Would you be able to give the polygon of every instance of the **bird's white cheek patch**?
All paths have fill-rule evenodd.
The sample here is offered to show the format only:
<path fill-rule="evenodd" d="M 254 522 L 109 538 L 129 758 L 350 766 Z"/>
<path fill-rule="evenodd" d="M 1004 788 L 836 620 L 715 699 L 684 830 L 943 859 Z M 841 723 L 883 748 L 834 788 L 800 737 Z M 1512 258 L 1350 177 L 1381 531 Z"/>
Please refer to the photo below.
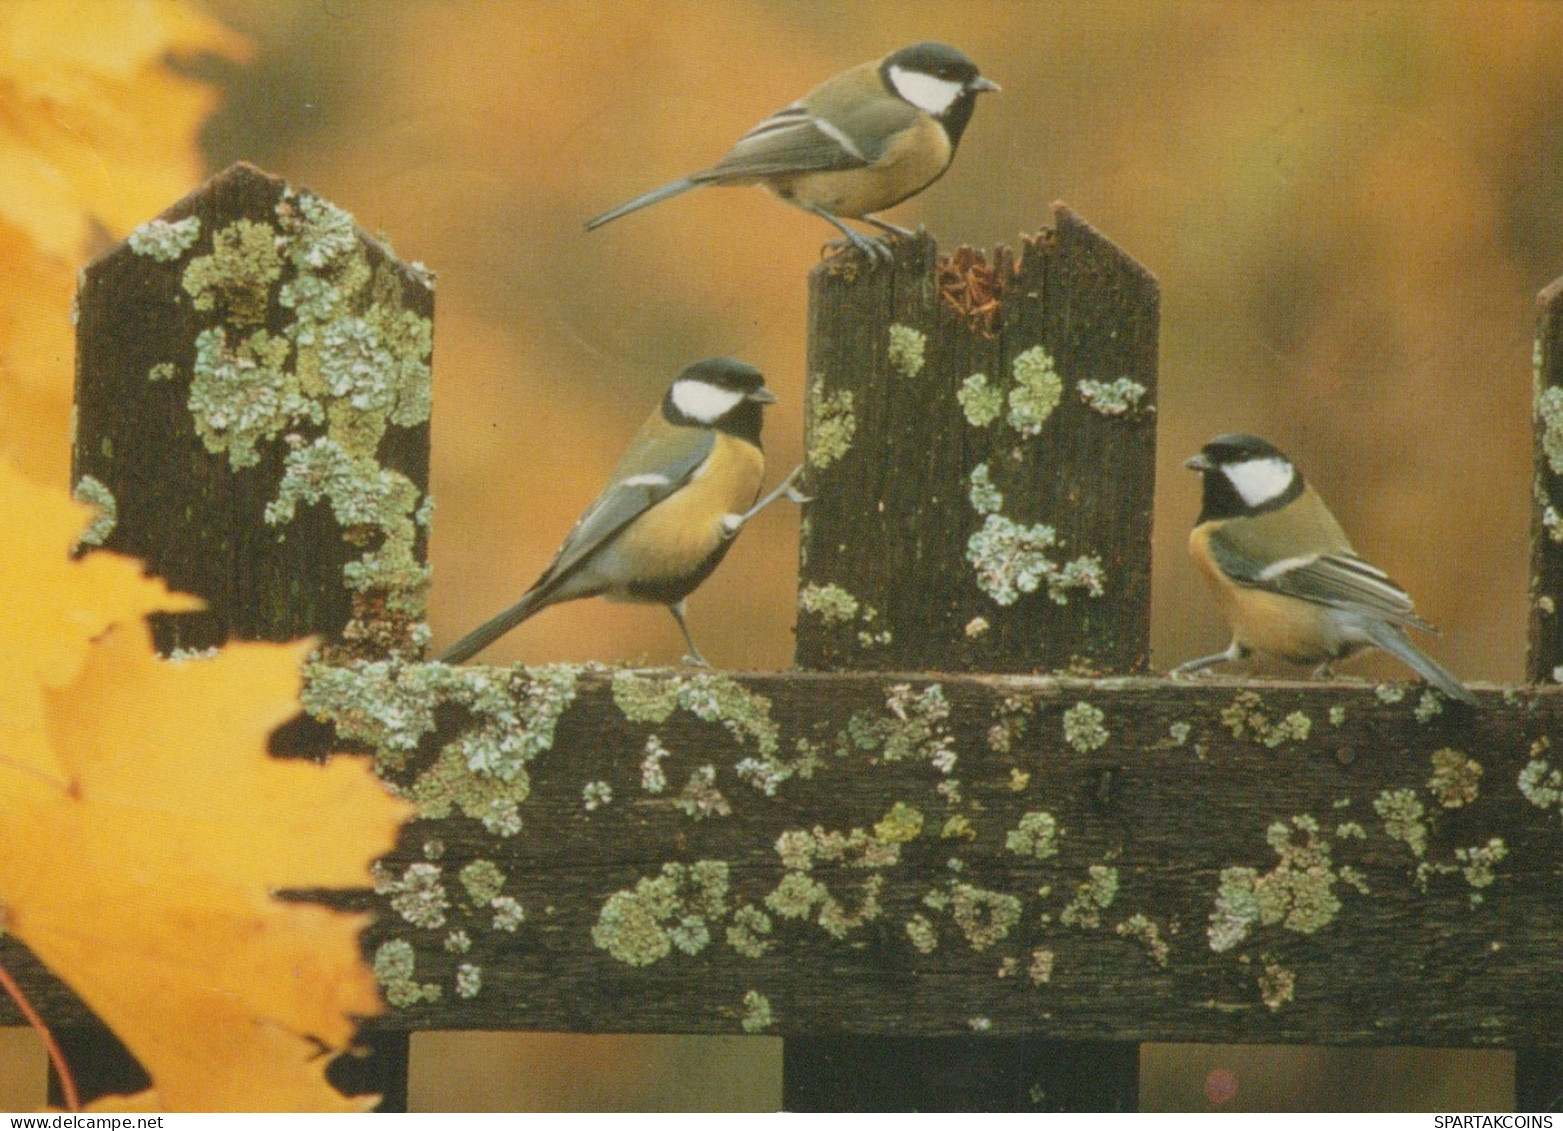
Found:
<path fill-rule="evenodd" d="M 942 115 L 961 93 L 964 88 L 960 83 L 942 79 L 924 73 L 893 66 L 889 71 L 890 79 L 896 90 L 902 97 L 915 106 L 934 116 Z"/>
<path fill-rule="evenodd" d="M 681 413 L 690 418 L 708 424 L 713 423 L 737 406 L 744 398 L 742 393 L 719 388 L 700 380 L 682 380 L 675 382 L 672 391 L 673 403 Z"/>
<path fill-rule="evenodd" d="M 1226 465 L 1222 470 L 1248 507 L 1258 507 L 1280 496 L 1291 486 L 1295 473 L 1291 464 L 1285 460 L 1272 457 L 1267 457 Z"/>

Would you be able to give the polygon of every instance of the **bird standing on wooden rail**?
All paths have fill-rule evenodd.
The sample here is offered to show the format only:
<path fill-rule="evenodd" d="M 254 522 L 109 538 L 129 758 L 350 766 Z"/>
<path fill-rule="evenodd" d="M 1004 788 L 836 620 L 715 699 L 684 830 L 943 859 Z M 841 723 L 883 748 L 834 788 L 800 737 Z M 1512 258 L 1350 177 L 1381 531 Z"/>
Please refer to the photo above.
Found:
<path fill-rule="evenodd" d="M 766 467 L 761 444 L 762 408 L 776 400 L 756 368 L 731 358 L 712 358 L 685 367 L 637 433 L 600 495 L 575 525 L 548 568 L 519 601 L 434 657 L 438 661 L 459 664 L 543 609 L 562 602 L 601 595 L 613 600 L 666 604 L 679 625 L 691 652 L 685 662 L 706 666 L 685 621 L 685 600 L 721 562 L 744 523 L 783 494 L 796 502 L 809 501 L 792 487 L 802 465 L 757 503 Z"/>
<path fill-rule="evenodd" d="M 1172 674 L 1182 675 L 1258 652 L 1296 663 L 1319 665 L 1318 674 L 1328 675 L 1331 663 L 1374 645 L 1396 656 L 1446 695 L 1474 706 L 1476 698 L 1461 682 L 1413 645 L 1404 629 L 1435 630 L 1414 613 L 1411 598 L 1382 571 L 1359 558 L 1334 516 L 1288 458 L 1270 443 L 1248 434 L 1216 436 L 1184 464 L 1203 475 L 1203 504 L 1190 539 L 1190 551 L 1233 629 L 1233 643 L 1223 652 L 1183 663 Z"/>
<path fill-rule="evenodd" d="M 715 165 L 655 189 L 585 223 L 588 231 L 644 207 L 706 185 L 763 185 L 781 199 L 826 220 L 842 232 L 846 242 L 873 259 L 890 259 L 890 248 L 847 227 L 839 217 L 863 220 L 894 236 L 912 234 L 871 215 L 910 198 L 937 180 L 949 168 L 980 93 L 1000 90 L 997 84 L 981 76 L 976 65 L 957 49 L 938 43 L 918 43 L 841 73 L 755 126 Z"/>

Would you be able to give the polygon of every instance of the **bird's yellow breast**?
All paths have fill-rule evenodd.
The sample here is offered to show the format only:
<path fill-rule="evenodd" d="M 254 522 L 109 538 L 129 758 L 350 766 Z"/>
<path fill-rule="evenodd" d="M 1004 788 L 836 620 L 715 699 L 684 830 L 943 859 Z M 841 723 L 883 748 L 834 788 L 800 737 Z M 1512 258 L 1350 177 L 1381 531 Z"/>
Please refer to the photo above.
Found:
<path fill-rule="evenodd" d="M 876 164 L 849 170 L 769 178 L 763 183 L 781 198 L 804 207 L 819 207 L 834 215 L 855 219 L 886 209 L 918 193 L 940 177 L 949 165 L 953 154 L 945 129 L 928 115 L 919 115 L 918 121 Z"/>
<path fill-rule="evenodd" d="M 1234 639 L 1242 648 L 1299 664 L 1315 664 L 1340 658 L 1357 648 L 1346 640 L 1327 607 L 1270 591 L 1237 584 L 1220 569 L 1208 545 L 1214 523 L 1196 525 L 1190 536 L 1189 551 L 1232 629 Z"/>
<path fill-rule="evenodd" d="M 727 516 L 743 513 L 756 501 L 764 478 L 764 454 L 752 444 L 719 432 L 711 453 L 687 484 L 634 520 L 617 539 L 613 550 L 634 576 L 635 589 L 651 593 L 666 588 L 678 589 L 688 579 L 688 592 L 703 579 L 730 541 L 721 521 Z M 634 596 L 625 591 L 616 596 Z"/>

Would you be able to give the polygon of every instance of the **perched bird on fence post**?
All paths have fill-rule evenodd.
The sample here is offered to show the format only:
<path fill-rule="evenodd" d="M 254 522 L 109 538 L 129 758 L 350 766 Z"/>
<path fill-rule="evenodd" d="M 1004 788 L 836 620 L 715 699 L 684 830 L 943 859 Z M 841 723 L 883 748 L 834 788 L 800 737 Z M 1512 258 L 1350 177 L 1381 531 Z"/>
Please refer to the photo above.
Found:
<path fill-rule="evenodd" d="M 1223 434 L 1213 439 L 1184 464 L 1203 475 L 1202 507 L 1190 538 L 1190 551 L 1233 629 L 1233 641 L 1224 652 L 1183 663 L 1171 673 L 1180 676 L 1257 652 L 1300 664 L 1319 665 L 1317 674 L 1328 675 L 1332 663 L 1373 645 L 1396 656 L 1444 694 L 1467 704 L 1476 704 L 1475 696 L 1457 679 L 1412 644 L 1404 629 L 1435 630 L 1413 612 L 1412 599 L 1386 574 L 1357 555 L 1336 519 L 1288 458 L 1267 441 L 1247 434 Z"/>
<path fill-rule="evenodd" d="M 454 664 L 468 659 L 544 608 L 563 602 L 601 595 L 611 600 L 666 604 L 683 633 L 690 652 L 685 662 L 706 666 L 685 622 L 685 600 L 715 569 L 748 519 L 784 494 L 797 503 L 809 501 L 792 487 L 801 465 L 767 496 L 757 502 L 766 467 L 761 444 L 762 408 L 776 401 L 756 368 L 731 358 L 711 358 L 686 366 L 635 436 L 601 494 L 578 521 L 544 573 L 517 602 L 437 655 L 435 660 Z"/>
<path fill-rule="evenodd" d="M 644 194 L 585 223 L 588 231 L 646 206 L 706 185 L 763 185 L 781 199 L 826 220 L 842 232 L 846 242 L 873 259 L 891 257 L 888 247 L 844 225 L 842 217 L 867 221 L 891 235 L 912 234 L 872 215 L 916 195 L 948 170 L 980 93 L 1000 90 L 997 84 L 981 76 L 975 63 L 951 46 L 928 42 L 907 47 L 837 75 L 755 126 L 716 164 Z"/>

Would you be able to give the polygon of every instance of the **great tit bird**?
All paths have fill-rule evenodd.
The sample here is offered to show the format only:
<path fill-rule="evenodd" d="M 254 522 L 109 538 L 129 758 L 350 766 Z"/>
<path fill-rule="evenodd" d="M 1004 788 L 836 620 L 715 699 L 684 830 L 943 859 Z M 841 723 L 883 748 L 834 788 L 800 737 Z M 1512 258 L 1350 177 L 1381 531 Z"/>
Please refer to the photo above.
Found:
<path fill-rule="evenodd" d="M 840 217 L 864 220 L 893 235 L 911 234 L 872 216 L 924 190 L 949 168 L 980 93 L 1000 90 L 997 84 L 981 76 L 976 65 L 960 51 L 943 44 L 929 42 L 909 46 L 835 76 L 749 130 L 717 164 L 653 190 L 585 223 L 588 231 L 639 209 L 705 185 L 763 185 L 781 199 L 823 218 L 842 232 L 847 242 L 871 257 L 889 257 L 889 249 L 844 225 Z"/>
<path fill-rule="evenodd" d="M 612 600 L 666 604 L 679 626 L 691 651 L 685 662 L 706 666 L 685 621 L 685 599 L 713 572 L 748 519 L 784 493 L 797 502 L 808 501 L 791 487 L 801 467 L 764 499 L 757 502 L 766 467 L 761 444 L 762 408 L 776 400 L 756 368 L 731 358 L 712 358 L 689 365 L 674 380 L 660 404 L 640 428 L 601 494 L 575 525 L 547 569 L 519 601 L 434 657 L 451 665 L 466 660 L 542 609 L 563 602 L 602 595 Z"/>
<path fill-rule="evenodd" d="M 1172 674 L 1182 675 L 1258 652 L 1296 663 L 1319 665 L 1319 674 L 1328 674 L 1331 663 L 1371 645 L 1393 654 L 1447 696 L 1474 705 L 1475 696 L 1456 678 L 1410 643 L 1405 628 L 1434 629 L 1414 613 L 1412 600 L 1386 574 L 1357 555 L 1336 519 L 1288 458 L 1267 441 L 1245 433 L 1216 436 L 1184 464 L 1203 478 L 1202 508 L 1190 538 L 1190 551 L 1233 629 L 1233 641 L 1226 651 L 1182 664 Z"/>

